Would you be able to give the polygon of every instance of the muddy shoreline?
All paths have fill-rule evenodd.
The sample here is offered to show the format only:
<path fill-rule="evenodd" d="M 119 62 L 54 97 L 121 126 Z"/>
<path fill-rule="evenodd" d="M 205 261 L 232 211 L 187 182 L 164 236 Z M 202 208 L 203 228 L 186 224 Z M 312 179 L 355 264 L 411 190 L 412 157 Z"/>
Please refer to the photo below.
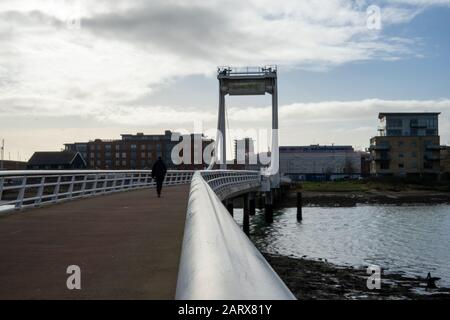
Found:
<path fill-rule="evenodd" d="M 350 192 L 322 192 L 302 191 L 303 206 L 341 207 L 353 207 L 357 205 L 425 205 L 446 204 L 450 204 L 450 193 L 436 192 Z M 297 203 L 297 193 L 294 191 L 288 192 L 279 204 L 284 207 L 296 207 Z"/>
<path fill-rule="evenodd" d="M 298 299 L 303 300 L 356 300 L 360 299 L 365 300 L 419 300 L 450 299 L 450 288 L 426 289 L 426 281 L 425 277 L 408 277 L 398 273 L 390 273 L 382 272 L 381 290 L 369 290 L 366 284 L 368 275 L 365 268 L 359 268 L 339 266 L 323 261 L 312 260 L 305 258 L 296 258 L 265 253 L 263 253 L 268 262 Z"/>

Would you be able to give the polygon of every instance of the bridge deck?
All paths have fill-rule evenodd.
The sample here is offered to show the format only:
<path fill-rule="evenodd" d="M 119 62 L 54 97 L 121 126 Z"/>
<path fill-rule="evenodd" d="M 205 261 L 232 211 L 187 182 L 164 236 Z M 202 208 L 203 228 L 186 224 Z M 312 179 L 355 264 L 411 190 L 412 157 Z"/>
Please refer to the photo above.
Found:
<path fill-rule="evenodd" d="M 161 199 L 156 198 L 154 189 L 146 189 L 77 200 L 12 214 L 0 217 L 0 299 L 174 299 L 189 189 L 188 185 L 165 188 Z M 67 275 L 66 270 L 69 265 L 78 265 L 81 269 L 81 290 L 68 290 L 66 286 Z"/>

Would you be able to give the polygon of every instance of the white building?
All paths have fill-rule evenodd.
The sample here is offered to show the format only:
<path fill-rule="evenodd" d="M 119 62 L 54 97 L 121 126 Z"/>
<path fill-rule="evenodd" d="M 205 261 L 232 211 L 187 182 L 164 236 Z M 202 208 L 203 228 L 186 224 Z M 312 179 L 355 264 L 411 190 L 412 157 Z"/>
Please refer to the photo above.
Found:
<path fill-rule="evenodd" d="M 309 146 L 286 146 L 280 147 L 280 173 L 289 177 L 294 180 L 332 180 L 344 178 L 358 178 L 361 174 L 361 153 L 354 150 L 352 146 L 328 146 L 313 145 Z"/>

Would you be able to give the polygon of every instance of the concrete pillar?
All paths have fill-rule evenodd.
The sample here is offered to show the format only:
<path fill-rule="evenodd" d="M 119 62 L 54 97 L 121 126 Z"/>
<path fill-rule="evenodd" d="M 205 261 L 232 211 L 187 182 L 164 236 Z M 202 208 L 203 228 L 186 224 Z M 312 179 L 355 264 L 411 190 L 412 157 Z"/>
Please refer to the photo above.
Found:
<path fill-rule="evenodd" d="M 249 199 L 248 195 L 244 195 L 243 200 L 243 230 L 244 232 L 248 237 L 249 233 Z"/>
<path fill-rule="evenodd" d="M 251 215 L 255 215 L 256 211 L 256 200 L 254 196 L 249 199 L 249 214 Z"/>
<path fill-rule="evenodd" d="M 272 193 L 270 192 L 266 192 L 265 195 L 265 221 L 268 223 L 272 223 L 273 221 L 273 204 Z"/>
<path fill-rule="evenodd" d="M 220 169 L 225 169 L 227 168 L 226 159 L 226 127 L 225 106 L 225 95 L 222 91 L 220 83 L 219 90 L 219 130 L 221 134 L 221 160 Z"/>
<path fill-rule="evenodd" d="M 234 217 L 234 204 L 232 199 L 229 199 L 226 201 L 226 205 L 227 209 L 232 217 L 233 215 Z"/>

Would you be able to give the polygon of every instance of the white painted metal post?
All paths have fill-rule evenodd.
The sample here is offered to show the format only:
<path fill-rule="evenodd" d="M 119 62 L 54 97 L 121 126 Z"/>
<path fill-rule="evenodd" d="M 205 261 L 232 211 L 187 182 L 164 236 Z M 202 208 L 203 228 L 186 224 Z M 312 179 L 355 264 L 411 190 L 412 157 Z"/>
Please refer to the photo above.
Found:
<path fill-rule="evenodd" d="M 68 198 L 72 198 L 73 191 L 75 179 L 75 175 L 74 174 L 71 178 L 71 182 L 69 186 L 68 193 Z"/>
<path fill-rule="evenodd" d="M 41 177 L 40 186 L 38 187 L 38 191 L 36 197 L 38 198 L 35 201 L 35 205 L 39 205 L 41 203 L 44 190 L 45 180 L 45 176 L 43 176 Z"/>
<path fill-rule="evenodd" d="M 53 202 L 57 202 L 59 195 L 61 180 L 61 176 L 58 176 L 56 184 L 54 190 L 52 200 Z"/>
<path fill-rule="evenodd" d="M 22 207 L 25 194 L 27 177 L 25 175 L 22 179 L 21 187 L 20 187 L 17 198 L 17 201 L 15 205 L 16 208 L 20 208 Z"/>

